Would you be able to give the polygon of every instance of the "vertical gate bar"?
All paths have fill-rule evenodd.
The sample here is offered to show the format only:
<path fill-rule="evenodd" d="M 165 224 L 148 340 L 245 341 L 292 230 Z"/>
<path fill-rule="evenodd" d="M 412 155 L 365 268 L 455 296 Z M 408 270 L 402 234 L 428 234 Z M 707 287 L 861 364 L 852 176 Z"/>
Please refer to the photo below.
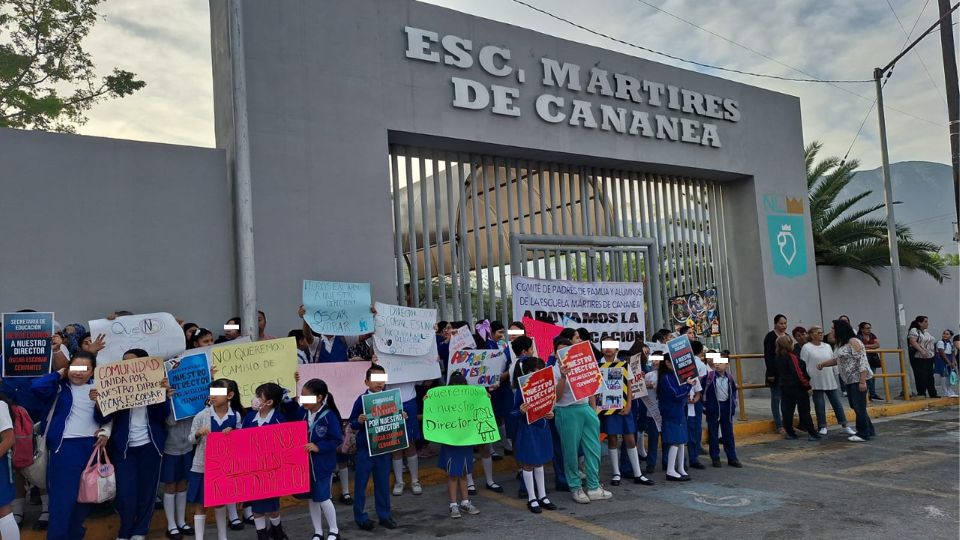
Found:
<path fill-rule="evenodd" d="M 539 201 L 539 196 L 535 199 L 534 192 L 536 187 L 534 183 L 533 174 L 533 166 L 534 162 L 526 160 L 527 168 L 527 187 L 528 209 L 528 233 L 534 234 L 536 230 L 536 220 L 534 206 L 535 200 Z M 536 277 L 539 277 L 539 270 L 535 259 L 533 260 L 534 268 L 537 272 Z M 536 256 L 535 250 L 530 250 L 530 255 L 534 257 Z"/>
<path fill-rule="evenodd" d="M 424 273 L 426 304 L 427 308 L 433 308 L 432 283 L 432 268 L 431 245 L 429 234 L 428 217 L 427 174 L 426 161 L 424 156 L 425 150 L 418 151 L 419 167 L 420 200 L 421 220 L 422 246 L 424 253 Z"/>
<path fill-rule="evenodd" d="M 486 259 L 485 264 L 487 277 L 488 305 L 488 317 L 496 318 L 497 313 L 495 299 L 495 281 L 493 249 L 493 222 L 491 214 L 491 206 L 489 198 L 491 192 L 490 181 L 487 165 L 488 156 L 480 156 L 481 168 L 481 184 L 483 193 L 484 221 L 486 229 Z M 483 320 L 482 316 L 477 320 Z"/>
<path fill-rule="evenodd" d="M 699 272 L 700 288 L 705 289 L 709 287 L 707 258 L 709 238 L 707 234 L 705 215 L 704 211 L 705 199 L 702 181 L 698 179 L 691 180 L 696 197 L 694 213 L 696 220 L 696 224 L 695 229 L 698 234 L 698 251 L 697 256 Z"/>
<path fill-rule="evenodd" d="M 555 203 L 553 195 L 552 183 L 553 177 L 553 168 L 551 163 L 544 162 L 540 162 L 540 173 L 538 176 L 538 184 L 540 189 L 541 217 L 541 234 L 545 235 L 550 234 L 547 225 L 547 211 L 549 207 L 549 216 L 551 228 L 556 235 L 556 226 Z M 543 249 L 544 259 L 544 276 L 548 279 L 555 279 L 550 259 L 551 255 L 551 251 L 547 249 Z"/>
<path fill-rule="evenodd" d="M 679 177 L 675 177 L 674 184 L 674 193 L 677 195 L 674 201 L 678 214 L 678 225 L 681 238 L 681 258 L 684 262 L 685 274 L 685 278 L 684 282 L 688 292 L 692 292 L 693 288 L 693 268 L 689 250 L 690 246 L 690 232 L 687 226 L 686 215 L 686 194 L 683 179 Z"/>
<path fill-rule="evenodd" d="M 561 169 L 558 165 L 559 177 L 559 185 L 561 208 L 561 228 L 562 234 L 567 235 L 572 234 L 572 222 L 568 228 L 568 216 L 569 210 L 567 204 L 569 184 L 572 178 L 569 165 L 565 163 Z M 562 258 L 564 273 L 564 279 L 570 279 L 570 265 L 569 254 L 565 249 Z M 574 220 L 571 214 L 570 221 Z"/>
<path fill-rule="evenodd" d="M 499 267 L 499 298 L 501 306 L 500 311 L 500 318 L 502 322 L 507 322 L 507 305 L 506 301 L 507 281 L 505 263 L 505 248 L 504 234 L 509 232 L 510 226 L 510 215 L 507 216 L 506 229 L 504 229 L 504 216 L 500 196 L 500 184 L 506 172 L 506 163 L 503 168 L 504 173 L 501 173 L 501 169 L 496 159 L 493 160 L 494 178 L 494 196 L 496 200 L 495 207 L 497 224 L 496 229 L 498 249 L 498 254 L 497 259 Z M 509 195 L 509 187 L 505 183 L 504 188 Z"/>
<path fill-rule="evenodd" d="M 652 234 L 656 237 L 657 243 L 656 264 L 651 264 L 648 279 L 653 279 L 653 274 L 658 274 L 661 279 L 656 280 L 660 285 L 659 296 L 662 300 L 661 305 L 666 306 L 669 297 L 667 281 L 668 277 L 667 265 L 668 252 L 666 244 L 665 232 L 661 228 L 663 223 L 660 216 L 661 208 L 657 194 L 658 178 L 652 175 L 645 175 L 645 187 L 644 194 L 650 216 L 650 221 L 648 225 Z"/>
<path fill-rule="evenodd" d="M 592 194 L 593 221 L 596 235 L 608 236 L 606 218 L 606 212 L 602 212 L 601 196 L 606 192 L 601 190 L 604 174 L 604 170 L 600 168 L 595 168 L 593 177 L 592 186 L 593 191 Z"/>
<path fill-rule="evenodd" d="M 546 206 L 548 202 L 546 199 L 544 184 L 545 164 L 542 162 L 538 162 L 537 185 L 539 195 L 538 199 L 539 201 L 540 223 L 539 233 L 544 235 L 548 234 L 546 221 L 547 219 Z"/>
<path fill-rule="evenodd" d="M 587 200 L 585 199 L 587 191 L 586 185 L 587 181 L 586 179 L 587 171 L 586 166 L 582 166 L 578 169 L 580 170 L 579 192 L 579 201 L 582 221 L 581 226 L 583 231 L 582 234 L 590 236 L 589 235 L 593 234 L 589 219 L 589 214 L 587 211 Z"/>
<path fill-rule="evenodd" d="M 691 292 L 695 291 L 699 289 L 699 280 L 698 276 L 699 272 L 696 251 L 696 235 L 695 224 L 692 219 L 692 199 L 693 195 L 690 183 L 690 179 L 686 177 L 681 177 L 681 187 L 683 191 L 683 196 L 681 200 L 683 204 L 684 227 L 689 239 L 687 245 L 687 254 L 690 264 L 690 278 Z"/>
<path fill-rule="evenodd" d="M 559 191 L 560 175 L 559 168 L 556 164 L 548 163 L 547 165 L 549 169 L 548 175 L 549 189 L 550 213 L 553 235 L 560 235 L 560 226 L 562 219 L 562 212 L 563 208 L 558 204 L 559 198 Z"/>
<path fill-rule="evenodd" d="M 723 280 L 726 285 L 726 303 L 728 311 L 727 314 L 731 331 L 729 333 L 728 344 L 736 344 L 738 328 L 736 319 L 733 308 L 733 300 L 735 292 L 733 283 L 730 276 L 730 270 L 728 265 L 724 264 L 723 269 Z M 725 205 L 722 186 L 718 186 L 719 190 L 717 195 L 719 212 L 719 222 L 718 231 L 720 231 L 721 243 L 721 255 L 720 260 L 724 261 L 728 260 L 729 254 L 727 236 Z"/>
<path fill-rule="evenodd" d="M 473 220 L 473 241 L 475 250 L 474 254 L 472 276 L 475 276 L 476 284 L 476 288 L 471 287 L 471 294 L 476 289 L 477 303 L 476 319 L 467 319 L 474 322 L 484 319 L 483 282 L 480 260 L 481 262 L 481 242 L 479 229 L 478 192 L 480 188 L 478 181 L 478 172 L 482 172 L 482 158 L 479 167 L 476 166 L 477 155 L 470 154 L 470 193 L 472 201 L 471 208 L 471 213 Z"/>
<path fill-rule="evenodd" d="M 389 150 L 391 165 L 392 195 L 392 199 L 394 226 L 394 244 L 396 263 L 397 295 L 397 305 L 405 305 L 405 297 L 403 289 L 403 268 L 404 260 L 402 235 L 403 236 L 400 199 L 401 195 L 399 184 L 399 177 L 398 150 L 395 145 L 391 145 Z"/>
<path fill-rule="evenodd" d="M 516 275 L 520 269 L 516 267 L 514 251 L 519 251 L 519 248 L 515 248 L 514 240 L 514 236 L 517 231 L 516 217 L 522 213 L 519 210 L 520 205 L 518 200 L 518 211 L 514 213 L 513 196 L 516 193 L 511 191 L 511 186 L 518 184 L 519 179 L 511 174 L 512 161 L 508 159 L 504 161 L 504 170 L 506 178 L 506 182 L 505 187 L 507 200 L 508 214 L 508 223 L 507 230 L 510 241 L 509 246 L 510 251 L 509 255 L 510 267 L 509 275 Z"/>
<path fill-rule="evenodd" d="M 419 266 L 417 258 L 416 215 L 416 209 L 414 204 L 412 163 L 413 159 L 409 146 L 405 153 L 406 181 L 406 190 L 408 214 L 408 239 L 410 250 L 411 261 L 410 266 L 410 297 L 414 307 L 419 307 Z"/>
<path fill-rule="evenodd" d="M 446 173 L 445 177 L 447 198 L 445 202 L 447 209 L 447 222 L 449 253 L 450 260 L 451 290 L 451 295 L 452 306 L 451 319 L 462 317 L 461 307 L 459 295 L 458 270 L 458 259 L 455 247 L 456 238 L 455 225 L 455 216 L 456 200 L 453 188 L 453 165 L 448 154 L 444 154 L 445 166 Z"/>
<path fill-rule="evenodd" d="M 643 235 L 637 233 L 637 223 L 636 202 L 635 198 L 636 192 L 636 173 L 631 171 L 625 181 L 625 196 L 627 197 L 629 205 L 629 213 L 630 217 L 627 229 L 629 236 L 635 238 Z"/>
<path fill-rule="evenodd" d="M 438 259 L 438 268 L 437 273 L 438 277 L 439 297 L 438 303 L 440 319 L 447 320 L 446 273 L 443 239 L 443 226 L 441 200 L 441 194 L 439 174 L 439 165 L 441 157 L 434 151 L 432 158 L 434 173 L 433 177 L 434 201 L 435 214 L 434 215 L 434 233 L 436 240 L 436 247 Z M 444 176 L 449 176 L 449 170 L 444 168 Z"/>
<path fill-rule="evenodd" d="M 668 288 L 669 292 L 668 296 L 676 296 L 676 290 L 677 280 L 673 241 L 673 233 L 670 221 L 672 217 L 669 207 L 669 187 L 663 177 L 657 175 L 658 199 L 658 204 L 663 214 L 662 226 L 663 226 L 663 235 L 665 239 L 665 252 L 664 256 L 667 267 L 667 276 L 670 281 Z"/>
<path fill-rule="evenodd" d="M 688 259 L 686 251 L 687 245 L 685 228 L 683 225 L 682 205 L 680 199 L 682 192 L 679 186 L 679 181 L 677 177 L 670 177 L 671 195 L 671 209 L 674 213 L 674 219 L 672 224 L 675 233 L 676 243 L 679 248 L 676 254 L 676 259 L 681 272 L 682 278 L 677 281 L 681 284 L 681 292 L 685 294 L 690 290 L 689 278 Z"/>
<path fill-rule="evenodd" d="M 600 276 L 599 281 L 609 281 L 607 278 L 607 272 L 606 263 L 605 250 L 598 248 L 596 251 L 598 260 L 598 264 L 600 272 Z"/>
<path fill-rule="evenodd" d="M 457 181 L 459 201 L 457 245 L 460 267 L 461 319 L 469 321 L 472 316 L 472 304 L 469 268 L 470 268 L 469 245 L 470 240 L 467 233 L 466 220 L 468 209 L 466 197 L 468 179 L 466 175 L 472 170 L 469 162 L 465 162 L 463 154 L 457 154 Z"/>
<path fill-rule="evenodd" d="M 714 191 L 712 182 L 701 182 L 701 187 L 704 195 L 703 218 L 703 223 L 705 234 L 707 241 L 707 284 L 718 288 L 718 300 L 719 298 L 719 291 L 716 267 L 716 254 L 715 243 L 717 240 L 717 233 L 715 223 Z"/>
<path fill-rule="evenodd" d="M 534 277 L 538 279 L 541 278 L 540 274 L 538 250 L 531 248 L 530 251 L 533 256 L 533 267 Z"/>

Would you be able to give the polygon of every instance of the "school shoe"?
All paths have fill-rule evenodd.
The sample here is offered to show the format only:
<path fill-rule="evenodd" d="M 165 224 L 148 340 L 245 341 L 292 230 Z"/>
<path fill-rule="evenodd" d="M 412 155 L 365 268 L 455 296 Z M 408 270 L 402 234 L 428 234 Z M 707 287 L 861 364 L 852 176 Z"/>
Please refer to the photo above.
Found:
<path fill-rule="evenodd" d="M 497 452 L 496 451 L 492 451 L 490 456 L 493 461 L 501 461 L 504 457 Z"/>
<path fill-rule="evenodd" d="M 178 527 L 179 532 L 184 536 L 188 536 L 191 537 L 195 535 L 194 527 L 184 524 Z"/>
<path fill-rule="evenodd" d="M 256 532 L 257 536 L 257 540 L 270 540 L 272 537 L 271 533 L 265 528 L 263 529 L 257 529 Z"/>
<path fill-rule="evenodd" d="M 557 510 L 557 506 L 551 501 L 546 496 L 538 501 L 541 507 L 546 510 L 553 511 Z"/>
<path fill-rule="evenodd" d="M 736 468 L 742 468 L 743 466 L 739 460 L 731 460 L 733 461 L 728 461 L 728 466 Z"/>
<path fill-rule="evenodd" d="M 826 436 L 828 433 L 828 429 L 825 427 L 823 427 L 818 430 L 819 435 L 824 436 Z"/>
<path fill-rule="evenodd" d="M 405 486 L 404 482 L 396 482 L 393 487 L 392 494 L 394 496 L 398 496 L 402 495 Z"/>
<path fill-rule="evenodd" d="M 49 512 L 42 512 L 39 517 L 37 521 L 34 523 L 33 528 L 34 530 L 43 531 L 47 530 L 49 522 Z"/>
<path fill-rule="evenodd" d="M 498 484 L 494 482 L 493 484 L 489 483 L 485 484 L 486 489 L 492 491 L 496 493 L 503 493 L 504 491 L 503 487 Z"/>
<path fill-rule="evenodd" d="M 697 460 L 693 460 L 695 461 L 691 461 L 690 466 L 691 468 L 701 470 L 706 469 L 704 468 L 706 467 Z"/>
<path fill-rule="evenodd" d="M 884 401 L 883 398 L 878 395 L 871 395 L 870 398 L 871 400 L 876 401 Z"/>
<path fill-rule="evenodd" d="M 379 519 L 379 524 L 387 529 L 396 529 L 398 526 L 397 522 L 391 518 L 386 518 L 382 519 Z"/>
<path fill-rule="evenodd" d="M 542 509 L 539 504 L 539 501 L 535 500 L 529 500 L 527 504 L 528 509 L 531 513 L 538 514 L 542 513 Z"/>
<path fill-rule="evenodd" d="M 587 504 L 591 502 L 591 500 L 586 493 L 581 487 L 571 492 L 572 497 L 575 502 L 582 504 Z"/>
<path fill-rule="evenodd" d="M 620 486 L 621 484 L 621 476 L 619 475 L 614 475 L 611 480 L 611 485 L 614 486 Z"/>
<path fill-rule="evenodd" d="M 645 474 L 653 474 L 655 471 L 655 466 L 649 465 L 648 465 L 645 470 Z"/>
<path fill-rule="evenodd" d="M 712 466 L 715 468 L 721 468 L 722 466 L 720 459 L 713 459 L 712 462 Z"/>
<path fill-rule="evenodd" d="M 270 536 L 271 540 L 289 540 L 281 524 L 278 524 L 271 527 L 270 532 Z"/>
<path fill-rule="evenodd" d="M 419 482 L 412 482 L 411 487 L 411 493 L 414 495 L 420 495 L 423 493 L 423 489 L 421 483 Z"/>
<path fill-rule="evenodd" d="M 472 515 L 476 515 L 480 513 L 480 510 L 470 501 L 460 502 L 460 509 L 468 514 Z"/>
<path fill-rule="evenodd" d="M 807 441 L 810 442 L 814 442 L 819 441 L 823 438 L 818 434 L 812 434 L 808 436 Z"/>
<path fill-rule="evenodd" d="M 784 436 L 785 441 L 786 440 L 794 440 L 798 439 L 798 436 L 794 433 L 789 433 Z"/>
<path fill-rule="evenodd" d="M 477 490 L 475 486 L 476 485 L 469 485 L 467 488 L 468 494 L 469 496 L 473 496 L 477 495 Z"/>
<path fill-rule="evenodd" d="M 451 504 L 449 508 L 450 518 L 454 519 L 458 519 L 462 517 L 458 504 Z"/>
<path fill-rule="evenodd" d="M 601 500 L 608 500 L 612 498 L 613 494 L 605 489 L 604 490 L 602 486 L 594 490 L 588 490 L 587 493 L 588 498 L 592 501 Z"/>
<path fill-rule="evenodd" d="M 856 430 L 848 426 L 842 429 L 843 433 L 847 434 L 848 435 L 856 435 Z"/>
<path fill-rule="evenodd" d="M 182 540 L 183 536 L 178 529 L 168 529 L 166 532 L 166 537 L 171 540 Z"/>
<path fill-rule="evenodd" d="M 358 527 L 363 530 L 368 531 L 372 531 L 375 527 L 375 523 L 371 520 L 368 519 L 364 521 L 357 523 Z"/>
<path fill-rule="evenodd" d="M 344 493 L 340 495 L 339 500 L 342 504 L 348 505 L 352 505 L 353 501 L 353 499 L 350 493 Z"/>
<path fill-rule="evenodd" d="M 678 482 L 689 481 L 689 476 L 674 476 L 667 474 L 664 476 L 666 477 L 666 481 L 671 482 Z"/>
<path fill-rule="evenodd" d="M 243 530 L 245 526 L 244 527 L 244 522 L 239 519 L 234 519 L 236 520 L 232 520 L 229 524 L 229 528 L 232 530 L 237 530 L 235 531 Z"/>

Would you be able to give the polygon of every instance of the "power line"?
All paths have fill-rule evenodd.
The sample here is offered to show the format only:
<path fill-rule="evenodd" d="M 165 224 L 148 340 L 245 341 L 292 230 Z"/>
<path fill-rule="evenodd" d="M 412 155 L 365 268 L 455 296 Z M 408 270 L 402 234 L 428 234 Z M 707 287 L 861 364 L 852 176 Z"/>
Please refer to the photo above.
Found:
<path fill-rule="evenodd" d="M 918 59 L 935 91 L 939 94 L 936 82 L 934 80 L 926 64 L 923 60 L 917 49 L 912 50 Z M 908 34 L 895 10 L 889 0 L 885 1 L 901 29 L 908 41 L 913 30 L 911 30 L 911 34 Z M 930 0 L 927 0 L 921 11 L 921 15 L 926 8 Z M 919 16 L 917 20 L 919 22 Z M 914 26 L 915 29 L 916 24 Z"/>

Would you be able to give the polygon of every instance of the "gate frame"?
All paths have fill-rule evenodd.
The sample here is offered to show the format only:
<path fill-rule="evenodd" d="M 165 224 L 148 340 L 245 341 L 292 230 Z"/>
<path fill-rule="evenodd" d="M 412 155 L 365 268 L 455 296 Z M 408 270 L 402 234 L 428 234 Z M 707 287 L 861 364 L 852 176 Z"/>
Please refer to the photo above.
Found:
<path fill-rule="evenodd" d="M 645 291 L 645 295 L 649 298 L 652 314 L 652 321 L 651 328 L 655 332 L 658 328 L 662 328 L 665 314 L 661 302 L 661 296 L 663 292 L 660 287 L 659 273 L 655 270 L 659 268 L 659 247 L 655 239 L 639 237 L 630 238 L 607 236 L 553 235 L 510 233 L 510 256 L 511 274 L 519 276 L 525 258 L 521 256 L 525 246 L 581 246 L 597 248 L 637 247 L 646 257 L 645 265 L 649 286 L 655 292 Z"/>

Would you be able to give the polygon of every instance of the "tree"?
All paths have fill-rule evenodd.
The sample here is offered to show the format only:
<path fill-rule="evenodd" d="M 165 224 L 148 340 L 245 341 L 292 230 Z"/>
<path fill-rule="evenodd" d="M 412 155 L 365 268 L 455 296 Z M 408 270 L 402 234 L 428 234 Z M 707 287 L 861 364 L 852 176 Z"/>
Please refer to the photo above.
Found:
<path fill-rule="evenodd" d="M 816 260 L 817 264 L 852 268 L 868 274 L 880 285 L 874 269 L 889 267 L 889 251 L 885 216 L 874 214 L 884 208 L 884 203 L 862 207 L 857 205 L 872 193 L 868 190 L 838 202 L 838 196 L 853 178 L 853 172 L 861 165 L 857 159 L 843 161 L 836 157 L 829 157 L 817 162 L 817 156 L 823 144 L 816 140 L 805 147 L 805 159 L 809 200 Z M 896 228 L 901 266 L 921 270 L 940 282 L 947 276 L 943 260 L 937 256 L 940 246 L 927 242 L 914 241 L 909 227 L 898 223 Z"/>
<path fill-rule="evenodd" d="M 85 112 L 98 102 L 110 98 L 119 98 L 132 94 L 146 85 L 132 73 L 114 68 L 111 75 L 98 78 L 93 62 L 81 43 L 98 19 L 95 9 L 103 0 L 0 0 L 0 127 L 9 127 L 74 133 L 76 126 L 86 122 Z"/>

